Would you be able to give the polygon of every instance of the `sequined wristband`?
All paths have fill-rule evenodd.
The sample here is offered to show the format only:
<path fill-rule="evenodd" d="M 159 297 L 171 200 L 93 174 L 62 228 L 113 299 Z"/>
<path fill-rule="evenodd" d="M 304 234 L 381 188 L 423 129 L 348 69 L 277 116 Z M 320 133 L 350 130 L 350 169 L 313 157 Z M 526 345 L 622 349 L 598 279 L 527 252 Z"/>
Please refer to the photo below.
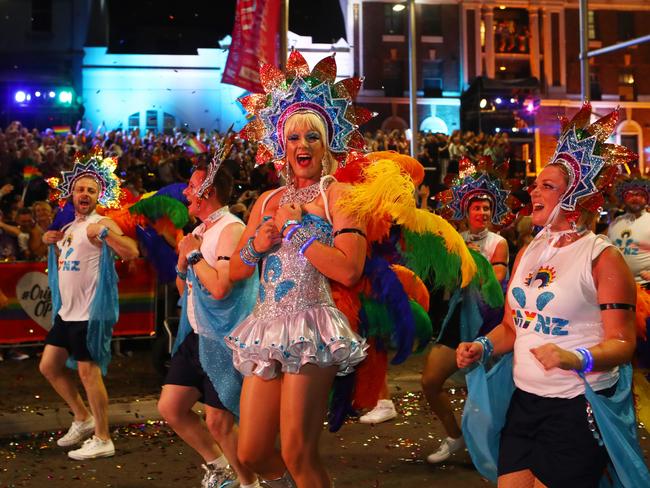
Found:
<path fill-rule="evenodd" d="M 579 373 L 588 373 L 592 371 L 594 363 L 593 355 L 589 349 L 585 348 L 576 348 L 574 352 L 576 355 L 580 357 L 581 361 L 581 368 L 575 371 Z"/>
<path fill-rule="evenodd" d="M 301 226 L 294 231 L 293 228 L 290 232 L 290 237 L 288 234 L 288 239 L 300 249 L 304 246 L 306 242 L 310 240 L 314 235 L 308 231 L 305 227 Z"/>
<path fill-rule="evenodd" d="M 253 267 L 261 260 L 264 255 L 263 253 L 260 253 L 255 250 L 253 244 L 254 237 L 250 237 L 246 245 L 241 249 L 240 253 L 240 257 L 242 261 L 245 265 Z"/>
<path fill-rule="evenodd" d="M 317 240 L 317 236 L 312 236 L 300 247 L 299 254 L 303 256 L 307 249 Z"/>
<path fill-rule="evenodd" d="M 492 354 L 494 349 L 494 347 L 490 339 L 484 336 L 481 336 L 476 338 L 473 342 L 481 344 L 483 349 L 482 355 L 480 361 L 481 363 L 485 364 Z"/>

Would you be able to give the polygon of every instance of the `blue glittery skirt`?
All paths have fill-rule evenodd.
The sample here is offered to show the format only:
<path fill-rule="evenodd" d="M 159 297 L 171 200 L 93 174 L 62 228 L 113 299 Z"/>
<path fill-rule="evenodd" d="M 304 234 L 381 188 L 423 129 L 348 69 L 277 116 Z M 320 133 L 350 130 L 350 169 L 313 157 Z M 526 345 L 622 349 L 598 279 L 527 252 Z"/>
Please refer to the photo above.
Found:
<path fill-rule="evenodd" d="M 265 379 L 275 378 L 280 372 L 294 374 L 298 373 L 301 367 L 306 364 L 314 364 L 320 367 L 339 366 L 338 375 L 342 376 L 350 373 L 358 363 L 365 359 L 367 346 L 365 340 L 352 331 L 346 318 L 337 308 L 327 305 L 319 305 L 304 310 L 276 317 L 271 319 L 258 317 L 252 314 L 235 328 L 225 339 L 227 344 L 233 351 L 234 367 L 246 376 L 255 375 Z"/>

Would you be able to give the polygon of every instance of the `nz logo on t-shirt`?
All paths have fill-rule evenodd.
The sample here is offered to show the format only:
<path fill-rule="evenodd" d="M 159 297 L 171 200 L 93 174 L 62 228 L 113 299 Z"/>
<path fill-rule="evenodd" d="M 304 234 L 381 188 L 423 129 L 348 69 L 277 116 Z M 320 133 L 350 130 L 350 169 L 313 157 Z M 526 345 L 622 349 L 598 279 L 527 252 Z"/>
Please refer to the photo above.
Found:
<path fill-rule="evenodd" d="M 514 325 L 524 329 L 528 329 L 531 323 L 535 322 L 534 331 L 540 333 L 547 335 L 556 335 L 561 336 L 569 333 L 566 327 L 569 323 L 569 320 L 545 315 L 541 313 L 548 304 L 555 298 L 555 294 L 550 291 L 544 291 L 538 294 L 535 300 L 536 311 L 528 310 L 525 309 L 528 300 L 526 290 L 520 287 L 514 287 L 511 291 L 512 296 L 521 308 L 512 310 L 512 316 Z M 542 266 L 534 273 L 530 273 L 525 280 L 528 292 L 536 290 L 530 286 L 540 282 L 536 289 L 541 289 L 548 287 L 555 279 L 556 274 L 554 268 L 550 266 Z"/>
<path fill-rule="evenodd" d="M 621 234 L 620 238 L 614 240 L 614 243 L 619 249 L 623 255 L 638 255 L 639 247 L 631 237 L 631 230 L 624 230 Z"/>
<path fill-rule="evenodd" d="M 59 259 L 59 270 L 64 271 L 74 271 L 78 272 L 81 271 L 79 267 L 81 261 L 77 260 L 68 260 L 67 258 L 73 253 L 74 249 L 70 247 L 66 252 L 63 259 Z"/>

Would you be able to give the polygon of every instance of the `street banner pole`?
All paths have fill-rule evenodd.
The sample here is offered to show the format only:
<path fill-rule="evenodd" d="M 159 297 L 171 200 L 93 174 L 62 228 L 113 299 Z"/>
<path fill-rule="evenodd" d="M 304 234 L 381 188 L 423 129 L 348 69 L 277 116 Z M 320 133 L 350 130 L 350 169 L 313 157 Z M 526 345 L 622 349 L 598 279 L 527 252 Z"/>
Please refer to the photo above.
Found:
<path fill-rule="evenodd" d="M 411 137 L 410 154 L 414 159 L 417 154 L 417 135 L 418 131 L 417 102 L 417 78 L 416 35 L 416 23 L 415 0 L 408 0 L 409 30 L 408 28 L 409 38 L 409 87 L 410 109 L 410 121 Z"/>

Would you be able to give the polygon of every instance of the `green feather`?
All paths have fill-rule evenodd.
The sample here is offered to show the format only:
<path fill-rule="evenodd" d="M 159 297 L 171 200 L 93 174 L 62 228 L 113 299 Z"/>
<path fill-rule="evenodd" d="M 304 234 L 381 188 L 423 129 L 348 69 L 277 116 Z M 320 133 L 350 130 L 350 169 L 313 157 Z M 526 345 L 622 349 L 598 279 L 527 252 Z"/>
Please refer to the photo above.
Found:
<path fill-rule="evenodd" d="M 362 307 L 368 320 L 368 329 L 367 338 L 374 337 L 378 337 L 389 341 L 393 331 L 393 324 L 390 318 L 387 306 L 374 300 L 367 298 L 362 295 L 360 298 Z"/>
<path fill-rule="evenodd" d="M 431 284 L 434 289 L 442 287 L 450 291 L 458 287 L 460 282 L 460 274 L 461 258 L 447 249 L 444 239 L 440 236 L 429 233 L 419 234 L 406 229 L 402 229 L 405 245 L 402 251 L 406 262 L 406 266 L 410 269 L 424 281 Z"/>
<path fill-rule="evenodd" d="M 493 308 L 503 307 L 504 301 L 504 297 L 501 285 L 496 278 L 492 265 L 480 252 L 470 249 L 470 252 L 477 266 L 477 272 L 472 281 L 472 286 L 478 287 L 485 303 Z"/>
<path fill-rule="evenodd" d="M 187 208 L 183 203 L 173 198 L 163 195 L 154 195 L 150 197 L 140 200 L 130 207 L 129 211 L 139 215 L 143 215 L 152 221 L 156 221 L 163 217 L 168 217 L 176 228 L 182 228 L 189 222 L 189 216 Z"/>
<path fill-rule="evenodd" d="M 432 337 L 433 333 L 432 323 L 428 314 L 421 305 L 414 300 L 410 300 L 411 309 L 415 320 L 417 345 L 415 353 L 420 353 L 426 348 Z"/>

